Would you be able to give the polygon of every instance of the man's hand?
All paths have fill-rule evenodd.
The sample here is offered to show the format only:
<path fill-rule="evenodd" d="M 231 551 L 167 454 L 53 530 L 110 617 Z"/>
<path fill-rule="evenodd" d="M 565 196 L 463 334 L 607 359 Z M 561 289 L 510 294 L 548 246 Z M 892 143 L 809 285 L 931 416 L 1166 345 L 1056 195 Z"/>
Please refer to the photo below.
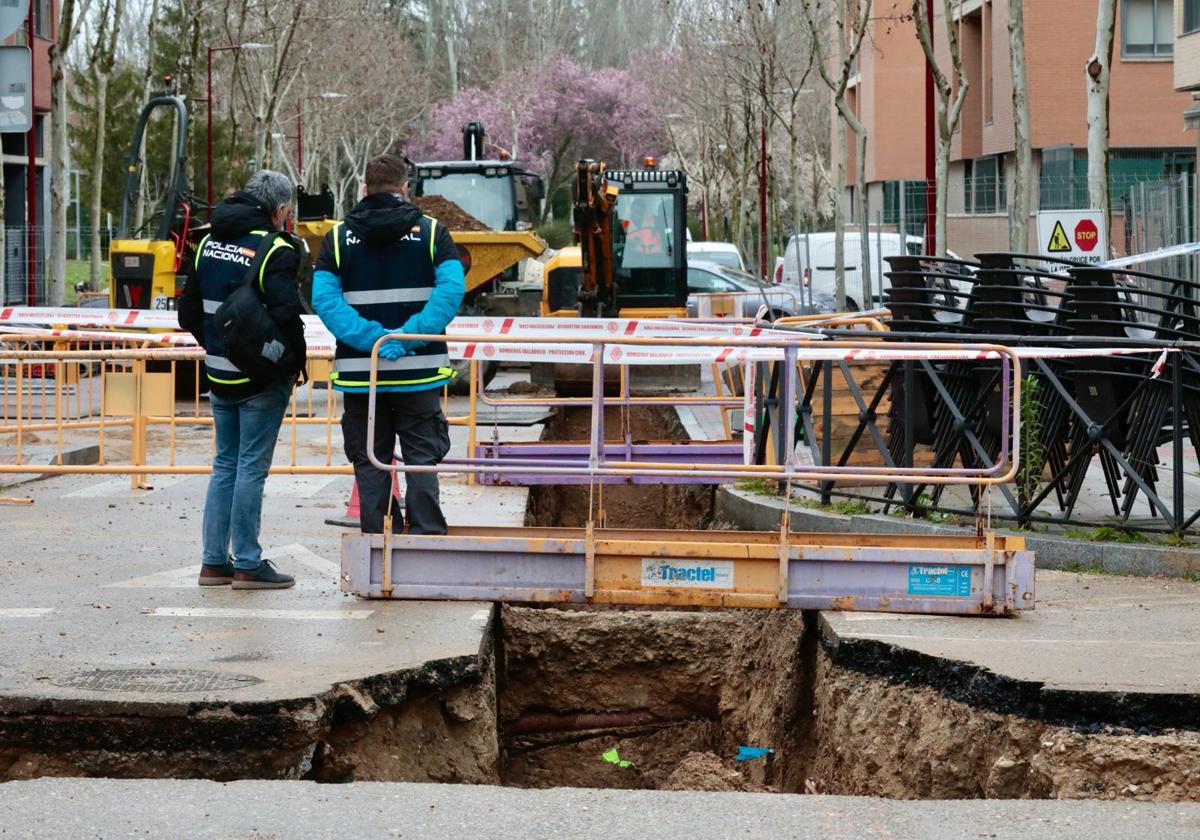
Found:
<path fill-rule="evenodd" d="M 379 350 L 379 356 L 385 360 L 393 361 L 409 354 L 403 343 L 398 341 L 392 341 L 383 345 Z"/>

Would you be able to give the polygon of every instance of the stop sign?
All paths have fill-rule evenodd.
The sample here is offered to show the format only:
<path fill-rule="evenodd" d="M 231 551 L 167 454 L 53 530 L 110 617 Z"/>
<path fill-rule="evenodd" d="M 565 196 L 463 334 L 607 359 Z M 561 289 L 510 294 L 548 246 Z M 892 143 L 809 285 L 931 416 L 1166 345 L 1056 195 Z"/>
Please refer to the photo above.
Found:
<path fill-rule="evenodd" d="M 1088 219 L 1083 219 L 1076 226 L 1074 232 L 1076 247 L 1083 251 L 1088 252 L 1093 251 L 1098 243 L 1098 229 L 1095 223 Z"/>

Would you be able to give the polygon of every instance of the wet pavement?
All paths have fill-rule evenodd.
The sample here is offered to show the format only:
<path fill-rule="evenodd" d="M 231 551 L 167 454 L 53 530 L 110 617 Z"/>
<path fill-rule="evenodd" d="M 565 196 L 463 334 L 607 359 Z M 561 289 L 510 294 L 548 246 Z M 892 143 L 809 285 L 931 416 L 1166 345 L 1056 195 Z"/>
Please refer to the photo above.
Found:
<path fill-rule="evenodd" d="M 325 524 L 325 518 L 345 512 L 353 481 L 349 475 L 271 476 L 266 486 L 261 541 L 266 557 L 298 580 L 294 590 L 236 592 L 227 587 L 198 587 L 201 519 L 207 475 L 149 475 L 151 489 L 133 490 L 128 476 L 71 475 L 25 483 L 20 491 L 33 505 L 1 506 L 0 587 L 0 705 L 47 699 L 133 703 L 248 702 L 308 697 L 345 681 L 479 655 L 491 609 L 487 603 L 365 602 L 338 591 L 341 529 Z M 469 487 L 461 476 L 443 477 L 443 505 L 452 524 L 520 524 L 524 513 L 525 493 L 521 488 Z M 180 463 L 201 462 L 210 448 L 209 429 L 178 430 Z M 320 426 L 303 429 L 301 443 L 323 452 L 326 431 Z M 541 427 L 504 429 L 507 437 L 535 439 Z M 339 430 L 333 429 L 334 464 L 343 464 Z M 285 428 L 275 461 L 283 462 L 290 434 Z M 455 447 L 465 447 L 466 429 L 453 427 Z"/>
<path fill-rule="evenodd" d="M 1162 693 L 1193 697 L 1200 689 L 1200 584 L 1176 579 L 1126 577 L 1043 571 L 1037 572 L 1036 608 L 1012 619 L 924 616 L 871 613 L 822 612 L 821 623 L 826 639 L 834 643 L 868 641 L 984 669 L 996 675 L 1058 691 L 1116 693 Z"/>

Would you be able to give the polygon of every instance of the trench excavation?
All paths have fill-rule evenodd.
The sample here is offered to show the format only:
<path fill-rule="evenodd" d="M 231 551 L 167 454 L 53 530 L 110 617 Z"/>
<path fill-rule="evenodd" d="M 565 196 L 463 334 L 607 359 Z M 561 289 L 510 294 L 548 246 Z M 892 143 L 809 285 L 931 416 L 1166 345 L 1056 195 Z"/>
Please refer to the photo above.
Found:
<path fill-rule="evenodd" d="M 324 782 L 423 781 L 515 786 L 728 790 L 871 795 L 898 798 L 1056 798 L 1200 800 L 1200 747 L 1195 698 L 1108 694 L 1061 698 L 960 662 L 930 659 L 882 642 L 838 642 L 825 632 L 818 613 L 785 610 L 508 607 L 493 608 L 479 653 L 389 672 L 333 686 L 321 695 L 282 702 L 158 704 L 0 700 L 0 781 L 45 776 L 242 779 L 311 779 Z M 647 529 L 714 528 L 712 487 L 607 485 L 602 502 L 610 526 Z M 535 487 L 529 496 L 526 524 L 580 526 L 587 517 L 588 487 Z M 682 439 L 686 435 L 672 409 L 633 411 L 630 434 L 636 439 Z M 544 439 L 585 439 L 587 411 L 566 413 L 548 424 Z M 747 761 L 734 760 L 743 747 L 759 749 Z M 607 428 L 620 429 L 616 411 Z"/>

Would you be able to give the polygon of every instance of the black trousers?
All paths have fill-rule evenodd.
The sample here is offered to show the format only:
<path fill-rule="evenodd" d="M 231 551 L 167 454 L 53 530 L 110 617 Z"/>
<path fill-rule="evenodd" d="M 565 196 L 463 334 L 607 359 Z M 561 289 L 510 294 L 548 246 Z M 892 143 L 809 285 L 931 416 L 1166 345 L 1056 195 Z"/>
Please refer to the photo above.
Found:
<path fill-rule="evenodd" d="M 450 450 L 448 426 L 441 408 L 441 389 L 431 389 L 424 391 L 397 393 L 381 392 L 377 394 L 374 440 L 375 457 L 382 463 L 391 463 L 398 439 L 403 463 L 411 465 L 433 465 L 439 463 Z M 392 475 L 371 465 L 367 455 L 367 394 L 345 393 L 342 423 L 345 453 L 353 465 L 360 498 L 360 528 L 363 533 L 383 533 L 384 519 L 390 508 L 393 519 L 393 531 L 401 531 L 405 520 L 392 494 Z M 406 473 L 405 513 L 410 534 L 445 534 L 448 528 L 439 503 L 439 485 L 437 475 L 432 473 Z"/>

